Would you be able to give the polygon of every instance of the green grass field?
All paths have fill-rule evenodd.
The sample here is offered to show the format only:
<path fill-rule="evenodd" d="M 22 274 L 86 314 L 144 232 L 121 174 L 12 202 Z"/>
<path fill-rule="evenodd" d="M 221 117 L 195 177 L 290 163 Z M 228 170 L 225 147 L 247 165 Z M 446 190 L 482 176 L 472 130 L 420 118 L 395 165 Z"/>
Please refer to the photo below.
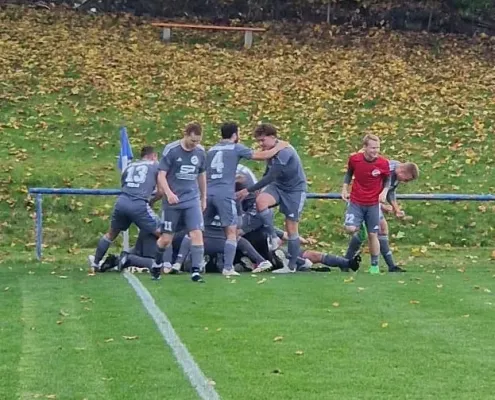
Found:
<path fill-rule="evenodd" d="M 486 251 L 477 251 L 468 259 L 461 250 L 448 252 L 436 251 L 421 258 L 419 266 L 404 275 L 371 276 L 362 272 L 354 276 L 337 272 L 300 274 L 296 276 L 247 275 L 231 280 L 209 275 L 204 285 L 193 285 L 186 276 L 167 276 L 159 282 L 152 282 L 147 274 L 139 277 L 171 320 L 177 332 L 207 377 L 216 383 L 215 387 L 222 399 L 317 399 L 328 398 L 491 399 L 495 384 L 487 375 L 494 368 L 493 339 L 495 300 L 493 296 L 495 267 Z M 122 399 L 158 398 L 193 399 L 195 394 L 133 291 L 124 278 L 115 273 L 88 277 L 83 264 L 74 263 L 72 257 L 58 255 L 57 261 L 36 265 L 21 257 L 7 259 L 0 269 L 2 379 L 0 385 L 0 398 L 5 399 L 56 398 L 61 399 Z"/>
<path fill-rule="evenodd" d="M 324 24 L 297 37 L 270 31 L 256 38 L 251 51 L 241 51 L 242 39 L 234 35 L 175 31 L 172 45 L 160 43 L 159 32 L 140 20 L 126 16 L 91 16 L 63 11 L 49 12 L 8 6 L 0 14 L 0 334 L 0 399 L 54 398 L 59 399 L 186 399 L 198 398 L 128 283 L 116 274 L 87 277 L 84 260 L 108 225 L 113 198 L 44 196 L 44 263 L 34 262 L 33 199 L 26 194 L 28 186 L 116 188 L 120 180 L 116 167 L 119 126 L 127 125 L 135 155 L 145 143 L 161 148 L 179 136 L 184 124 L 195 119 L 204 125 L 206 146 L 214 144 L 221 121 L 238 120 L 246 143 L 251 144 L 250 131 L 260 121 L 272 121 L 300 152 L 312 192 L 339 192 L 347 156 L 358 149 L 365 130 L 381 136 L 383 153 L 391 158 L 419 163 L 421 179 L 400 189 L 402 193 L 494 193 L 493 120 L 495 109 L 494 41 L 490 39 L 403 33 L 372 30 L 361 35 L 330 34 Z M 167 315 L 206 375 L 213 380 L 222 399 L 329 399 L 333 398 L 492 399 L 495 384 L 486 377 L 493 368 L 494 258 L 492 254 L 495 221 L 494 204 L 451 202 L 404 202 L 410 221 L 391 221 L 391 242 L 397 258 L 410 272 L 402 276 L 358 274 L 355 278 L 339 273 L 255 278 L 245 275 L 233 281 L 211 276 L 205 285 L 192 285 L 186 277 L 169 277 L 155 285 L 144 275 L 143 282 Z M 301 226 L 302 235 L 316 240 L 315 248 L 341 254 L 347 243 L 342 227 L 343 202 L 308 200 Z M 260 173 L 262 164 L 249 164 Z"/>

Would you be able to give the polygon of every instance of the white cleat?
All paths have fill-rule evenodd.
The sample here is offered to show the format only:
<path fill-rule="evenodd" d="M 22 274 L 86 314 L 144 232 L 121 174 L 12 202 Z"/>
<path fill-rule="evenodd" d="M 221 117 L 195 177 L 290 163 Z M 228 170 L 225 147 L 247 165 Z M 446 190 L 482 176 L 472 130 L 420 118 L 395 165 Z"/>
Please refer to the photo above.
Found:
<path fill-rule="evenodd" d="M 272 273 L 277 274 L 284 274 L 295 273 L 296 271 L 295 269 L 291 269 L 287 266 L 288 267 L 283 266 L 285 267 L 272 271 Z"/>
<path fill-rule="evenodd" d="M 313 263 L 308 259 L 303 259 L 306 261 L 302 265 L 298 267 L 298 270 L 305 271 L 310 270 L 313 265 Z"/>
<path fill-rule="evenodd" d="M 235 276 L 239 276 L 241 275 L 237 272 L 232 268 L 233 269 L 226 270 L 228 269 L 223 269 L 222 271 L 222 275 L 228 277 Z"/>
<path fill-rule="evenodd" d="M 273 266 L 271 262 L 267 260 L 263 261 L 251 272 L 256 273 L 264 272 L 272 268 Z"/>
<path fill-rule="evenodd" d="M 172 266 L 170 273 L 174 274 L 178 274 L 181 273 L 181 264 L 179 263 L 174 263 Z"/>
<path fill-rule="evenodd" d="M 170 262 L 165 262 L 161 264 L 162 270 L 163 270 L 163 274 L 170 274 L 173 268 Z"/>
<path fill-rule="evenodd" d="M 95 256 L 93 255 L 89 255 L 87 259 L 89 264 L 90 272 L 93 273 L 98 272 L 103 262 L 103 260 L 98 264 L 95 263 Z"/>

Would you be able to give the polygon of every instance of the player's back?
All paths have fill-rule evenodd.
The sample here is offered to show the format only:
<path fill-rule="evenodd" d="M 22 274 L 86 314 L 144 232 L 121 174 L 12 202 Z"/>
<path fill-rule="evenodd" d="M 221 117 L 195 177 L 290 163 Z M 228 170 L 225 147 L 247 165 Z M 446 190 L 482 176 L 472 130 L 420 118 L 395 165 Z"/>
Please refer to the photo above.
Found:
<path fill-rule="evenodd" d="M 236 174 L 242 178 L 236 182 L 236 191 L 239 191 L 245 188 L 252 186 L 257 183 L 257 179 L 251 169 L 241 164 L 238 164 Z M 256 193 L 250 193 L 241 203 L 241 207 L 244 212 L 256 212 L 256 208 L 255 204 L 256 202 Z"/>
<path fill-rule="evenodd" d="M 158 170 L 158 163 L 150 160 L 139 160 L 128 165 L 121 177 L 122 192 L 133 198 L 149 201 L 156 186 Z"/>
<path fill-rule="evenodd" d="M 171 189 L 179 198 L 179 202 L 184 202 L 192 199 L 199 198 L 199 189 L 197 181 L 198 175 L 204 171 L 206 154 L 202 146 L 198 145 L 193 149 L 189 151 L 182 148 L 180 139 L 165 146 L 159 166 L 158 168 L 167 172 L 167 181 Z"/>
<path fill-rule="evenodd" d="M 217 214 L 213 219 L 211 223 L 206 225 L 204 230 L 203 235 L 205 238 L 216 239 L 220 239 L 225 240 L 226 238 L 225 231 L 220 222 L 220 218 Z"/>
<path fill-rule="evenodd" d="M 275 185 L 280 189 L 287 192 L 302 191 L 306 191 L 307 187 L 306 178 L 300 157 L 296 151 L 292 146 L 283 149 L 275 156 L 268 161 L 268 168 L 276 164 L 282 165 L 282 172 L 275 181 Z"/>
<path fill-rule="evenodd" d="M 208 195 L 233 198 L 235 191 L 235 182 L 237 166 L 241 158 L 251 158 L 252 154 L 252 150 L 243 145 L 237 143 L 233 143 L 229 141 L 221 141 L 207 151 L 206 169 L 207 173 Z"/>

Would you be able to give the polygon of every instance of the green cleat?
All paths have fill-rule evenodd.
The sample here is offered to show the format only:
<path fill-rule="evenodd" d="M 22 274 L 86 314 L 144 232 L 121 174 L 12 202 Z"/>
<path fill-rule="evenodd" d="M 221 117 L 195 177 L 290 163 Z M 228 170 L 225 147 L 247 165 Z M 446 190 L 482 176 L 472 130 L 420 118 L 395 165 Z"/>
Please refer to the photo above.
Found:
<path fill-rule="evenodd" d="M 368 237 L 366 228 L 364 223 L 362 223 L 358 233 L 358 237 L 361 242 L 364 242 L 367 238 Z"/>
<path fill-rule="evenodd" d="M 374 275 L 379 274 L 380 274 L 380 270 L 378 266 L 377 265 L 375 266 L 371 265 L 368 271 L 369 273 Z"/>

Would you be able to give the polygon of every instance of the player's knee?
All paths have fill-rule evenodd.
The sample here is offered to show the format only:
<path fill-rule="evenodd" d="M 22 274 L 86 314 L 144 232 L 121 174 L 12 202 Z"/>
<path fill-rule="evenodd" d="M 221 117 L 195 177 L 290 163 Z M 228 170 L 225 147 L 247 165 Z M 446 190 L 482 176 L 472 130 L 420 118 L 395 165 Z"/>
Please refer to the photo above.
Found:
<path fill-rule="evenodd" d="M 345 226 L 345 229 L 347 233 L 352 234 L 356 233 L 358 231 L 358 227 L 354 226 Z"/>
<path fill-rule="evenodd" d="M 203 238 L 202 231 L 200 230 L 193 230 L 188 233 L 191 240 L 192 245 L 202 245 L 203 243 Z"/>

